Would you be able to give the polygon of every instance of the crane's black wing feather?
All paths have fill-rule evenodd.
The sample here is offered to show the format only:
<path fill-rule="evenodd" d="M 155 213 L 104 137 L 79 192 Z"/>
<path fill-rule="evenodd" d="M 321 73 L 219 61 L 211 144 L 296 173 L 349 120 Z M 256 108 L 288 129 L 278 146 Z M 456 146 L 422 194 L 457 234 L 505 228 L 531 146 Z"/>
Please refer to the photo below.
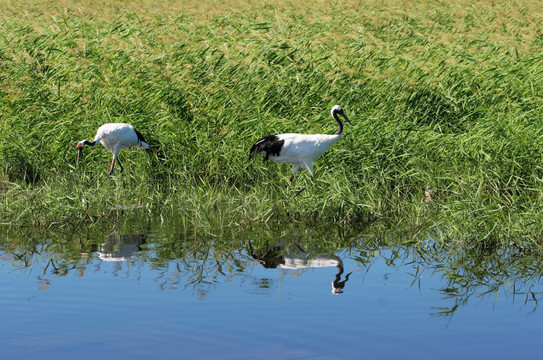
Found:
<path fill-rule="evenodd" d="M 136 133 L 137 137 L 140 142 L 144 142 L 147 143 L 147 142 L 144 138 L 143 136 L 138 130 L 134 129 Z"/>
<path fill-rule="evenodd" d="M 279 156 L 283 145 L 285 141 L 274 135 L 269 135 L 264 137 L 259 140 L 251 147 L 250 151 L 249 160 L 255 155 L 260 153 L 264 153 L 264 160 L 268 160 L 270 155 L 273 156 Z"/>

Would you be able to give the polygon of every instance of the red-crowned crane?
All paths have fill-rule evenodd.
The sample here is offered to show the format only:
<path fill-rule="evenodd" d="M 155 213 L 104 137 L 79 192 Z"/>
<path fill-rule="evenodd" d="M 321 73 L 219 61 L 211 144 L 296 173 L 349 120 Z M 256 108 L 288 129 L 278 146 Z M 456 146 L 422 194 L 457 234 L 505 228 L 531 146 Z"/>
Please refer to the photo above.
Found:
<path fill-rule="evenodd" d="M 93 141 L 83 140 L 77 143 L 77 148 L 78 152 L 77 159 L 77 164 L 84 148 L 85 145 L 93 146 L 99 142 L 106 148 L 112 152 L 113 156 L 108 175 L 112 175 L 115 162 L 117 162 L 119 167 L 120 172 L 122 172 L 123 168 L 119 159 L 118 154 L 121 149 L 126 149 L 132 147 L 137 147 L 143 149 L 148 149 L 149 145 L 145 140 L 140 132 L 135 129 L 132 125 L 123 123 L 108 123 L 99 127 Z"/>
<path fill-rule="evenodd" d="M 331 110 L 331 114 L 338 124 L 338 130 L 335 135 L 319 134 L 305 134 L 291 133 L 276 135 L 269 135 L 262 138 L 255 143 L 250 150 L 249 161 L 255 154 L 262 154 L 265 160 L 271 159 L 276 162 L 293 164 L 290 179 L 291 183 L 295 175 L 301 168 L 313 174 L 313 162 L 325 152 L 331 145 L 335 143 L 342 137 L 343 131 L 343 124 L 338 115 L 344 117 L 347 122 L 351 123 L 339 105 L 335 105 Z"/>

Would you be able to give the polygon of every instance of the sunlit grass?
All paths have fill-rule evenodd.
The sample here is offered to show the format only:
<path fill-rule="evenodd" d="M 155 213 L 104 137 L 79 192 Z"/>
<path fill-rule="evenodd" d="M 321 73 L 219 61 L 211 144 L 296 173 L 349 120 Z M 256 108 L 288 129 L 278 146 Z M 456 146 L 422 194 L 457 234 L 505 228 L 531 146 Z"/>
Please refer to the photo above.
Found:
<path fill-rule="evenodd" d="M 30 222 L 43 226 L 91 221 L 110 215 L 111 208 L 140 206 L 150 211 L 185 211 L 187 221 L 204 224 L 216 215 L 233 225 L 279 218 L 335 222 L 350 226 L 382 219 L 394 223 L 430 223 L 462 237 L 503 242 L 539 232 L 543 170 L 541 166 L 542 138 L 542 6 L 540 2 L 402 1 L 383 2 L 277 1 L 258 3 L 243 1 L 210 2 L 147 1 L 7 1 L 0 4 L 0 175 L 1 221 L 18 224 Z M 280 132 L 331 133 L 336 129 L 328 111 L 334 104 L 341 104 L 354 124 L 347 124 L 344 138 L 315 163 L 314 178 L 301 171 L 292 185 L 287 184 L 290 167 L 254 159 L 248 164 L 248 149 L 259 136 Z M 75 167 L 75 143 L 93 136 L 98 126 L 106 122 L 130 122 L 142 132 L 154 152 L 123 151 L 124 176 L 106 177 L 110 153 L 99 146 L 88 151 L 79 167 Z M 432 189 L 432 203 L 423 203 L 425 185 Z"/>

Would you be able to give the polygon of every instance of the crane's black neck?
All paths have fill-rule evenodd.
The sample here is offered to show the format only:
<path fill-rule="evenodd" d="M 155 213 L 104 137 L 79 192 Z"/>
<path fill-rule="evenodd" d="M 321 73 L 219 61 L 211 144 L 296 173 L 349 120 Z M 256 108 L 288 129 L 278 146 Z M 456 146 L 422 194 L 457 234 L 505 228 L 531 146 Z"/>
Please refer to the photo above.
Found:
<path fill-rule="evenodd" d="M 333 118 L 335 119 L 338 124 L 338 129 L 336 133 L 336 135 L 342 135 L 343 131 L 343 124 L 339 117 L 337 115 L 337 111 L 334 111 L 332 114 Z"/>
<path fill-rule="evenodd" d="M 93 146 L 96 144 L 96 141 L 92 141 L 84 140 L 82 143 L 82 145 L 86 145 Z"/>

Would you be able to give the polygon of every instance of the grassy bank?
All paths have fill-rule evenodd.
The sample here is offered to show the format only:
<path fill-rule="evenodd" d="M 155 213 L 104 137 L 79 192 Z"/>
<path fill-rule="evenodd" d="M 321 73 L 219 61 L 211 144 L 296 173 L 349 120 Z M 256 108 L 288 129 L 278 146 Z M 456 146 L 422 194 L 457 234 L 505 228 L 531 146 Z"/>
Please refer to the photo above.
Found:
<path fill-rule="evenodd" d="M 218 208 L 233 224 L 282 216 L 325 220 L 350 224 L 385 219 L 393 222 L 432 223 L 455 234 L 480 241 L 507 242 L 514 238 L 536 243 L 541 224 L 543 177 L 542 158 L 543 5 L 538 2 L 497 1 L 486 3 L 467 1 L 327 2 L 272 1 L 257 4 L 239 1 L 216 2 L 136 1 L 129 4 L 67 0 L 61 2 L 39 1 L 8 1 L 0 4 L 0 137 L 1 221 L 12 223 L 66 223 L 92 220 L 120 207 L 140 206 L 161 211 L 184 209 L 196 221 L 216 214 Z M 333 133 L 336 127 L 328 112 L 334 104 L 342 105 L 353 124 L 347 124 L 344 138 L 315 163 L 315 179 L 301 171 L 292 186 L 288 186 L 289 166 L 247 160 L 249 147 L 262 135 L 286 132 Z M 129 122 L 141 131 L 154 150 L 150 155 L 135 150 L 124 153 L 125 176 L 106 177 L 110 154 L 101 147 L 88 150 L 79 168 L 75 168 L 76 141 L 92 138 L 99 125 L 106 122 Z M 433 191 L 429 206 L 422 201 L 427 183 Z"/>

